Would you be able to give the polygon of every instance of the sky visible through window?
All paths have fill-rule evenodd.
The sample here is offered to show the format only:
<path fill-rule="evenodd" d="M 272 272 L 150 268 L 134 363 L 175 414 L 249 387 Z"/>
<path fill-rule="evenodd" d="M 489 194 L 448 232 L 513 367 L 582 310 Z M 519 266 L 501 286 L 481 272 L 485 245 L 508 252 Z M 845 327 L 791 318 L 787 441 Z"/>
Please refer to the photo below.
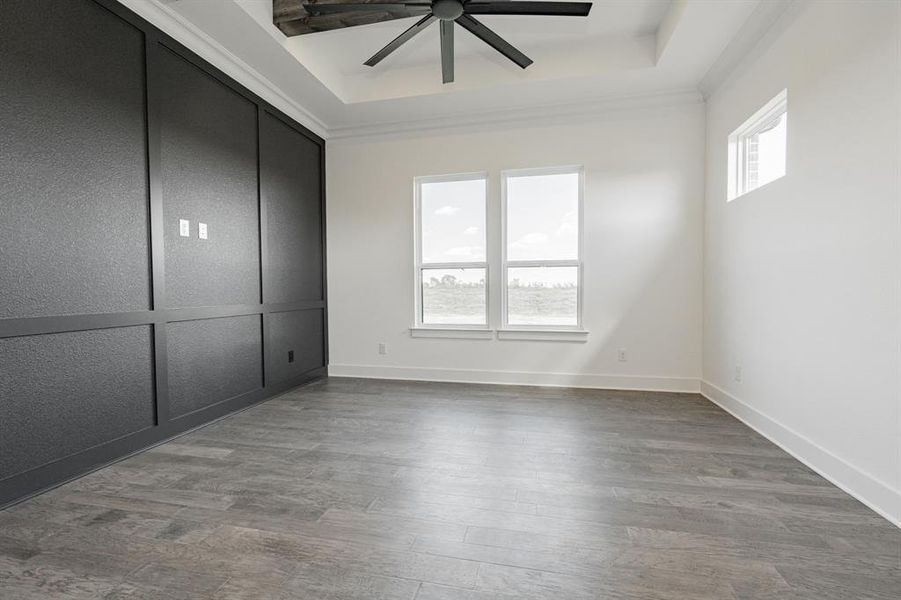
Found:
<path fill-rule="evenodd" d="M 422 263 L 485 262 L 486 258 L 485 214 L 486 208 L 486 183 L 484 179 L 464 181 L 425 183 L 421 187 L 422 241 Z"/>
<path fill-rule="evenodd" d="M 578 219 L 579 175 L 575 173 L 512 177 L 507 180 L 507 261 L 534 260 L 574 260 L 578 258 Z M 522 285 L 537 284 L 551 285 L 558 284 L 574 284 L 572 273 L 566 269 L 519 269 L 517 279 Z"/>

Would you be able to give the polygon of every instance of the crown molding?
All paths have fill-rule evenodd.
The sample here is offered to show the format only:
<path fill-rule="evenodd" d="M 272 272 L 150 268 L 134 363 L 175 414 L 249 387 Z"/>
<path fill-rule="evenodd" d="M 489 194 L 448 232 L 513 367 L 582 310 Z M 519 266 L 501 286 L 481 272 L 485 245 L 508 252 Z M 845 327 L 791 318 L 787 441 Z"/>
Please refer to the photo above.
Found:
<path fill-rule="evenodd" d="M 642 95 L 606 96 L 575 103 L 554 103 L 510 109 L 496 109 L 455 114 L 442 117 L 380 122 L 355 125 L 329 125 L 283 91 L 270 80 L 169 6 L 164 0 L 117 0 L 122 4 L 188 48 L 260 97 L 321 137 L 331 141 L 373 137 L 398 136 L 445 132 L 482 131 L 488 128 L 532 125 L 567 124 L 618 112 L 703 104 L 704 96 L 696 89 L 680 89 Z"/>
<path fill-rule="evenodd" d="M 797 10 L 806 0 L 764 0 L 759 3 L 738 32 L 732 39 L 698 84 L 698 88 L 706 99 L 730 78 L 740 65 L 748 61 L 756 51 L 767 46 L 777 32 L 776 25 L 789 9 Z"/>
<path fill-rule="evenodd" d="M 367 138 L 378 138 L 449 132 L 458 133 L 469 131 L 479 131 L 499 126 L 564 124 L 583 121 L 587 118 L 599 118 L 611 113 L 640 110 L 655 109 L 704 104 L 704 98 L 698 90 L 684 89 L 660 93 L 614 97 L 605 97 L 577 103 L 548 104 L 521 108 L 462 113 L 439 118 L 385 122 L 381 123 L 330 128 L 327 140 L 334 141 Z"/>
<path fill-rule="evenodd" d="M 327 138 L 329 131 L 325 123 L 286 94 L 278 87 L 252 67 L 229 51 L 213 38 L 159 0 L 117 0 L 122 4 L 188 48 L 273 106 L 323 138 Z"/>

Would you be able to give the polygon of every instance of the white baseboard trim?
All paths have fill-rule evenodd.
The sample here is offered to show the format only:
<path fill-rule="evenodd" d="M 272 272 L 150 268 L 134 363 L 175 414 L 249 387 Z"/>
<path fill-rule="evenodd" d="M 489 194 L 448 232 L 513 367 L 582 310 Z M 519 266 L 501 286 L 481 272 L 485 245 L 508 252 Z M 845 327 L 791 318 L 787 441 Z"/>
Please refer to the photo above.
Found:
<path fill-rule="evenodd" d="M 535 372 L 409 367 L 365 365 L 330 364 L 328 368 L 329 377 L 355 377 L 377 379 L 387 379 L 513 385 L 523 385 L 605 389 L 699 393 L 698 379 L 690 377 L 671 377 Z"/>
<path fill-rule="evenodd" d="M 901 528 L 901 492 L 853 465 L 799 433 L 781 423 L 706 380 L 700 380 L 701 394 L 768 439 L 831 482 L 897 526 Z"/>

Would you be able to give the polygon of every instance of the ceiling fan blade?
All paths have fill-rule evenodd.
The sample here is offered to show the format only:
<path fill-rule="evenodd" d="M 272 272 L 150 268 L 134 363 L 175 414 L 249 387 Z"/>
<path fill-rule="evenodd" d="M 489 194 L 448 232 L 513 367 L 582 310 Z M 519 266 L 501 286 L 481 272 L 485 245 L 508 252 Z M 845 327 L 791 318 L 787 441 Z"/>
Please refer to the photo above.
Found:
<path fill-rule="evenodd" d="M 431 4 L 427 2 L 362 2 L 344 3 L 332 2 L 330 3 L 304 3 L 303 7 L 308 14 L 315 16 L 351 12 L 373 12 L 406 13 L 417 13 L 422 14 L 431 10 Z"/>
<path fill-rule="evenodd" d="M 524 69 L 534 62 L 502 38 L 493 31 L 471 16 L 464 14 L 457 18 L 456 22 L 486 43 L 508 58 L 519 66 Z"/>
<path fill-rule="evenodd" d="M 364 64 L 368 66 L 374 66 L 402 45 L 419 33 L 437 19 L 431 12 L 405 31 L 370 58 Z"/>
<path fill-rule="evenodd" d="M 440 40 L 443 83 L 454 82 L 454 21 L 446 20 L 441 20 L 440 25 Z"/>
<path fill-rule="evenodd" d="M 572 2 L 503 0 L 499 1 L 480 1 L 474 0 L 463 5 L 465 14 L 482 15 L 530 15 L 553 16 L 588 16 L 592 6 L 592 2 Z"/>

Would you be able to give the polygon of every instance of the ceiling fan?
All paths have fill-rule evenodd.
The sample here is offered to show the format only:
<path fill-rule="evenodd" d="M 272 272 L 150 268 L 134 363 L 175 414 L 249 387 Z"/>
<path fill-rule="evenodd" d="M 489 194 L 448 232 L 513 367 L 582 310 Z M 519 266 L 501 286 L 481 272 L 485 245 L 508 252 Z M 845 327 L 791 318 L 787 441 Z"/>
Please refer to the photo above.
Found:
<path fill-rule="evenodd" d="M 454 23 L 458 24 L 525 70 L 533 61 L 474 17 L 474 15 L 588 16 L 592 2 L 568 2 L 525 0 L 425 0 L 402 1 L 381 0 L 274 0 L 274 22 L 286 35 L 299 35 L 410 17 L 422 18 L 363 63 L 372 68 L 435 21 L 439 21 L 442 77 L 444 83 L 454 82 Z"/>

